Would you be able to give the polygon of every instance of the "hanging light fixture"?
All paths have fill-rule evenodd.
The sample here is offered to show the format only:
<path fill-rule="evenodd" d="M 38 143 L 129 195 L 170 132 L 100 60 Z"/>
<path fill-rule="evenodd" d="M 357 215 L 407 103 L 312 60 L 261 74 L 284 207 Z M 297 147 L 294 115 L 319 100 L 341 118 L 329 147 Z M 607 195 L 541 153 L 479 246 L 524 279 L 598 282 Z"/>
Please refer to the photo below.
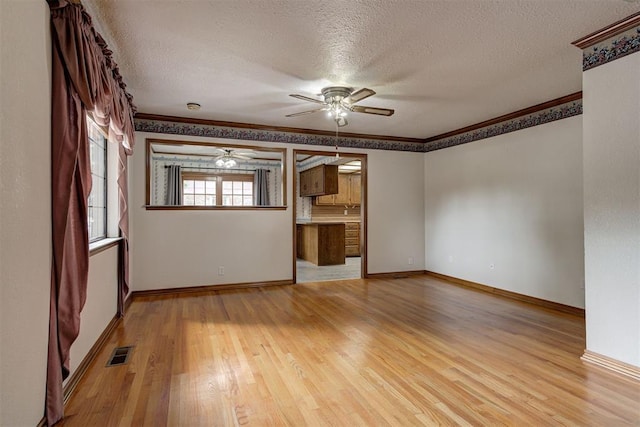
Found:
<path fill-rule="evenodd" d="M 237 163 L 234 159 L 229 156 L 224 156 L 226 157 L 220 158 L 215 162 L 216 166 L 220 167 L 229 168 L 236 167 Z"/>

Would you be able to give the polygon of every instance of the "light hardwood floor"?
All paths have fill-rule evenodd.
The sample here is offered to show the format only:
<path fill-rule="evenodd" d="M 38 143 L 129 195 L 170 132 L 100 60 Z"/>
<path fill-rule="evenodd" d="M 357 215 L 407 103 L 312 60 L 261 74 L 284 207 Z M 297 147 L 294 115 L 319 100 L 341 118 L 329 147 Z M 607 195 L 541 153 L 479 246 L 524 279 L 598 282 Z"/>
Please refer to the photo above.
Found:
<path fill-rule="evenodd" d="M 122 425 L 177 426 L 278 425 L 304 426 L 407 425 L 581 425 L 605 426 L 640 425 L 640 383 L 585 364 L 579 360 L 585 346 L 583 318 L 544 309 L 452 285 L 425 275 L 393 280 L 355 280 L 135 299 L 121 324 L 85 376 L 66 408 L 65 426 Z M 114 346 L 136 345 L 127 366 L 103 367 Z"/>

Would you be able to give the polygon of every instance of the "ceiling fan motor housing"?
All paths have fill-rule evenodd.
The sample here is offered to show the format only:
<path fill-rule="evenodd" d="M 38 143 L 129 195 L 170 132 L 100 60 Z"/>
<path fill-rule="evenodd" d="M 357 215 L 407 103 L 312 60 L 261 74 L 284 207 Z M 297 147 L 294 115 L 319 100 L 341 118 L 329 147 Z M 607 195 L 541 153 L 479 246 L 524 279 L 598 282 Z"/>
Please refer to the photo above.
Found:
<path fill-rule="evenodd" d="M 323 96 L 326 103 L 331 104 L 335 102 L 339 102 L 350 96 L 353 91 L 353 88 L 340 86 L 332 86 L 323 88 L 321 92 Z"/>

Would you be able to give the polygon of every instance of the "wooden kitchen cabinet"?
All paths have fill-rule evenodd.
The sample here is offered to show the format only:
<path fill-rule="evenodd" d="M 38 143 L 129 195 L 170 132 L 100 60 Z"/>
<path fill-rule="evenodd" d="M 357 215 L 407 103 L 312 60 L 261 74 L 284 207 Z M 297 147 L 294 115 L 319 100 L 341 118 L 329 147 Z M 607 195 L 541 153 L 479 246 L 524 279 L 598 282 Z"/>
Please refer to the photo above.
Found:
<path fill-rule="evenodd" d="M 308 223 L 308 224 L 297 224 L 297 257 L 311 262 L 319 266 L 345 264 L 345 223 Z"/>
<path fill-rule="evenodd" d="M 316 205 L 334 205 L 334 196 L 332 193 L 331 195 L 317 196 L 315 200 Z"/>
<path fill-rule="evenodd" d="M 345 256 L 361 256 L 360 245 L 360 223 L 356 222 L 349 222 L 345 224 Z"/>
<path fill-rule="evenodd" d="M 300 196 L 311 196 L 332 195 L 338 193 L 338 165 L 320 165 L 313 168 L 300 172 Z"/>
<path fill-rule="evenodd" d="M 338 174 L 338 192 L 335 194 L 316 197 L 315 201 L 316 205 L 335 205 L 352 206 L 361 204 L 361 174 Z"/>
<path fill-rule="evenodd" d="M 350 174 L 350 205 L 361 205 L 361 174 Z"/>
<path fill-rule="evenodd" d="M 339 205 L 347 205 L 351 204 L 350 201 L 350 190 L 351 182 L 350 175 L 344 174 L 339 174 L 338 179 L 338 193 L 334 195 L 334 204 Z"/>

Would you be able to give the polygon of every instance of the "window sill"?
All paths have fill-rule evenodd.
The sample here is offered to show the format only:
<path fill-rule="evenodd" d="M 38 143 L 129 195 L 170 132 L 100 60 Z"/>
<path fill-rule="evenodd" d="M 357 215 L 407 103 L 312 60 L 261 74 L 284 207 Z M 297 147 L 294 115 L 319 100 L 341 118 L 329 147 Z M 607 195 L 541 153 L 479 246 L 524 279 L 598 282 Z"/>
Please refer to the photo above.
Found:
<path fill-rule="evenodd" d="M 201 206 L 181 205 L 177 206 L 165 205 L 146 205 L 142 206 L 147 210 L 216 210 L 284 210 L 288 209 L 286 205 L 274 206 Z"/>
<path fill-rule="evenodd" d="M 112 247 L 117 246 L 122 239 L 120 236 L 115 238 L 106 238 L 89 244 L 89 252 L 90 256 L 97 254 L 106 250 Z"/>

